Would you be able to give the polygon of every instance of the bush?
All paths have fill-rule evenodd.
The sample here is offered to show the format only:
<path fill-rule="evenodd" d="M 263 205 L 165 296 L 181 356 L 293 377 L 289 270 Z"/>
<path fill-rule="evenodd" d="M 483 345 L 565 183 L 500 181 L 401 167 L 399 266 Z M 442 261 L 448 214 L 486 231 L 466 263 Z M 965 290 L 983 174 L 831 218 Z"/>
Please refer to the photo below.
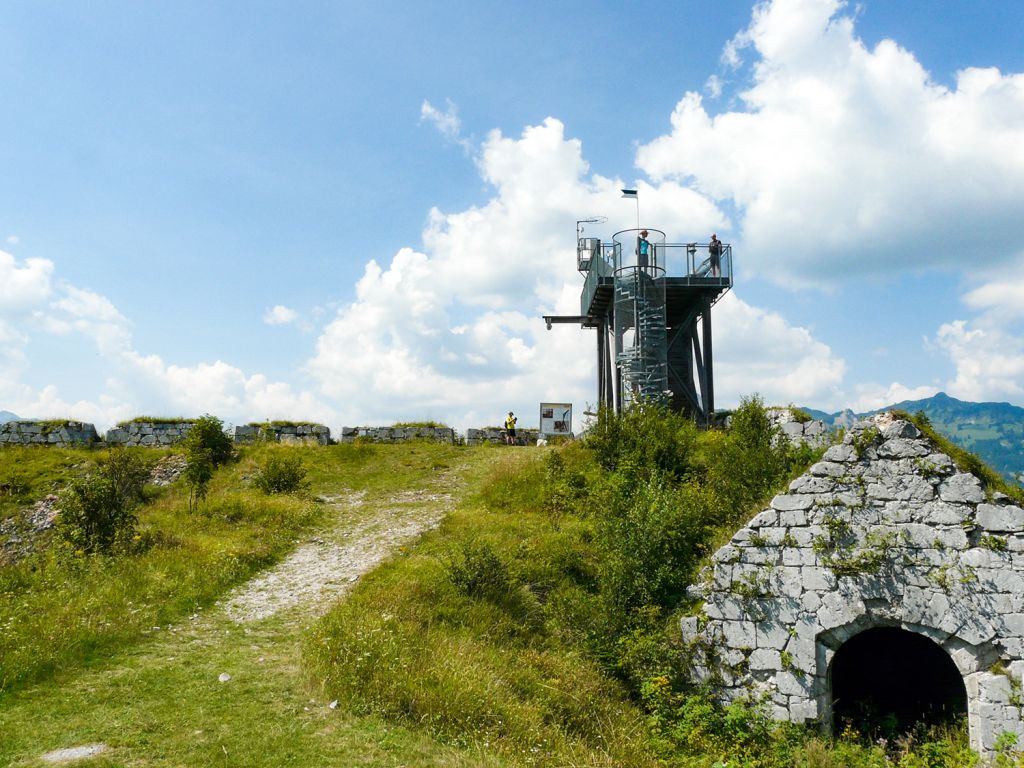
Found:
<path fill-rule="evenodd" d="M 210 415 L 204 415 L 195 421 L 182 443 L 187 461 L 183 475 L 189 488 L 189 510 L 194 512 L 206 497 L 209 483 L 213 476 L 215 468 L 230 461 L 234 455 L 234 449 L 231 440 L 224 432 L 221 420 Z"/>
<path fill-rule="evenodd" d="M 283 456 L 275 454 L 271 454 L 257 471 L 253 479 L 253 484 L 265 494 L 286 493 L 294 493 L 309 488 L 309 483 L 306 479 L 307 471 L 300 456 L 296 455 Z"/>
<path fill-rule="evenodd" d="M 695 422 L 690 418 L 655 404 L 641 402 L 625 413 L 618 415 L 604 408 L 599 412 L 595 426 L 588 435 L 586 443 L 601 466 L 607 471 L 622 471 L 645 478 L 659 472 L 680 480 L 688 471 L 690 455 L 697 441 L 699 432 Z"/>
<path fill-rule="evenodd" d="M 60 513 L 56 526 L 57 535 L 78 554 L 109 554 L 129 543 L 134 536 L 137 518 L 111 478 L 98 473 L 71 482 L 60 498 Z"/>
<path fill-rule="evenodd" d="M 138 455 L 123 448 L 110 449 L 106 459 L 101 461 L 101 473 L 111 481 L 121 504 L 130 507 L 142 502 L 144 498 L 144 487 L 148 477 L 148 469 Z"/>
<path fill-rule="evenodd" d="M 507 597 L 514 584 L 506 564 L 498 555 L 492 546 L 482 541 L 471 541 L 462 544 L 446 564 L 447 575 L 458 591 L 467 596 L 483 598 L 497 603 Z"/>

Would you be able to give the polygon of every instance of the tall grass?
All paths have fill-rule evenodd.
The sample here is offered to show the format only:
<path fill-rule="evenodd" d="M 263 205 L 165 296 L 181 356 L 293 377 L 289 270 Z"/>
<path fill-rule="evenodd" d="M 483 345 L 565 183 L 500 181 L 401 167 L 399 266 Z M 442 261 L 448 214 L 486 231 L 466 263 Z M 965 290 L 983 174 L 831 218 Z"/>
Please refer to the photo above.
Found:
<path fill-rule="evenodd" d="M 237 467 L 229 467 L 216 479 L 208 502 L 198 514 L 189 514 L 183 489 L 171 488 L 138 509 L 138 533 L 127 554 L 83 556 L 59 546 L 47 547 L 19 563 L 0 568 L 0 694 L 87 663 L 114 648 L 136 640 L 148 629 L 177 620 L 210 603 L 229 587 L 245 579 L 287 551 L 298 532 L 310 525 L 319 515 L 318 505 L 308 498 L 270 497 L 237 486 Z"/>

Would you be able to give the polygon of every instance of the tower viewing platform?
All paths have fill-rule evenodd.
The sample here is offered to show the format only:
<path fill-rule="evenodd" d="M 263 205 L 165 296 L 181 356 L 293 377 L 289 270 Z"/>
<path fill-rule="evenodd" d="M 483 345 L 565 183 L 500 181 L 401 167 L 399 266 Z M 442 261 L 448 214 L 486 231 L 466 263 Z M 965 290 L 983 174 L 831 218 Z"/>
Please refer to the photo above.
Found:
<path fill-rule="evenodd" d="M 713 304 L 733 286 L 732 245 L 722 242 L 721 265 L 717 274 L 713 273 L 708 243 L 666 243 L 664 233 L 650 228 L 648 236 L 653 252 L 649 259 L 651 274 L 664 277 L 666 284 L 666 296 L 675 299 L 698 296 L 709 296 Z M 605 314 L 612 299 L 614 275 L 638 267 L 639 256 L 634 246 L 641 230 L 632 229 L 615 233 L 611 242 L 603 242 L 597 238 L 582 238 L 578 241 L 577 256 L 577 269 L 586 277 L 581 297 L 581 317 L 596 317 Z M 584 322 L 585 327 L 596 327 L 591 323 Z"/>
<path fill-rule="evenodd" d="M 674 409 L 692 414 L 700 423 L 709 424 L 714 407 L 712 359 L 711 307 L 733 286 L 732 246 L 716 240 L 711 243 L 668 243 L 664 232 L 654 229 L 629 229 L 616 232 L 610 240 L 577 236 L 577 268 L 584 276 L 579 316 L 545 316 L 546 323 L 574 323 L 597 330 L 598 403 L 618 411 L 642 400 L 666 403 Z"/>

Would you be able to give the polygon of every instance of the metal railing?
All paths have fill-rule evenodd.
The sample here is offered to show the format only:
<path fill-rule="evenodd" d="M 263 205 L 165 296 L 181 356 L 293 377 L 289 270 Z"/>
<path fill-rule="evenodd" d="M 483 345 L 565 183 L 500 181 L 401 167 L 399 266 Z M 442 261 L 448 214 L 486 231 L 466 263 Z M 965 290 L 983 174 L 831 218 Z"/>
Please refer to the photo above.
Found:
<path fill-rule="evenodd" d="M 732 245 L 722 243 L 718 263 L 714 264 L 708 243 L 670 243 L 658 242 L 652 237 L 646 261 L 647 266 L 657 275 L 680 280 L 689 285 L 731 287 L 733 283 Z M 586 275 L 581 298 L 581 314 L 586 315 L 603 278 L 611 278 L 629 268 L 643 269 L 637 249 L 631 246 L 635 236 L 631 230 L 616 234 L 617 242 L 602 242 L 594 238 L 581 239 L 578 245 L 578 269 Z"/>

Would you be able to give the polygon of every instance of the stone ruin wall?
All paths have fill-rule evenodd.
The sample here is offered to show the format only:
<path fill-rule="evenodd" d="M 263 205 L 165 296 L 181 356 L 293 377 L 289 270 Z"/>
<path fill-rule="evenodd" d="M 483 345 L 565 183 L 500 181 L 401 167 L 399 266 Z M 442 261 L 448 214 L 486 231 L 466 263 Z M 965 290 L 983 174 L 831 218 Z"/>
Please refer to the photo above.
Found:
<path fill-rule="evenodd" d="M 683 636 L 697 648 L 695 679 L 715 684 L 723 701 L 766 696 L 775 719 L 831 725 L 830 663 L 845 640 L 873 627 L 897 627 L 930 638 L 946 652 L 964 679 L 972 748 L 990 754 L 1001 732 L 1015 733 L 1024 744 L 1020 686 L 1024 668 L 1024 511 L 1001 493 L 986 493 L 977 476 L 959 471 L 949 456 L 935 449 L 913 424 L 884 414 L 850 428 L 841 444 L 831 446 L 821 459 L 715 553 L 698 590 L 704 601 L 703 614 L 682 619 Z"/>
<path fill-rule="evenodd" d="M 340 443 L 350 443 L 359 440 L 378 443 L 391 443 L 402 442 L 419 439 L 442 443 L 455 443 L 455 432 L 452 428 L 444 427 L 411 427 L 341 427 Z"/>
<path fill-rule="evenodd" d="M 186 420 L 174 423 L 158 422 L 130 422 L 108 430 L 105 436 L 105 443 L 110 446 L 137 447 L 160 447 L 174 444 L 183 440 L 192 427 L 193 422 Z"/>
<path fill-rule="evenodd" d="M 195 422 L 188 420 L 173 422 L 129 422 L 110 429 L 102 438 L 93 425 L 80 422 L 41 422 L 19 420 L 0 424 L 0 445 L 47 445 L 55 447 L 164 447 L 182 442 Z M 233 441 L 242 444 L 265 440 L 287 444 L 315 444 L 326 445 L 331 443 L 330 428 L 317 424 L 272 425 L 247 425 L 234 427 Z"/>
<path fill-rule="evenodd" d="M 91 424 L 79 422 L 40 422 L 19 420 L 0 424 L 0 445 L 48 445 L 56 447 L 115 447 L 161 447 L 173 445 L 184 439 L 194 423 L 188 419 L 177 422 L 129 422 L 110 429 L 102 437 Z M 332 443 L 331 430 L 323 425 L 310 423 L 293 425 L 253 424 L 235 426 L 233 435 L 234 443 L 249 444 L 265 440 L 288 444 L 312 444 L 327 445 Z M 463 438 L 454 429 L 446 427 L 342 427 L 338 442 L 349 443 L 359 440 L 376 443 L 396 443 L 420 440 L 454 444 Z M 465 444 L 504 443 L 504 430 L 497 428 L 467 429 Z M 517 433 L 516 445 L 535 445 L 539 439 L 539 430 L 521 428 Z"/>
<path fill-rule="evenodd" d="M 306 444 L 327 445 L 331 444 L 331 436 L 330 429 L 324 425 L 309 423 L 291 425 L 269 424 L 252 424 L 234 427 L 234 442 L 241 444 L 249 444 L 264 440 L 286 444 Z"/>
<path fill-rule="evenodd" d="M 58 447 L 66 447 L 87 445 L 99 442 L 100 438 L 93 424 L 74 421 L 49 422 L 45 421 L 10 421 L 0 425 L 0 445 L 46 445 Z"/>
<path fill-rule="evenodd" d="M 466 440 L 467 445 L 494 444 L 505 444 L 505 430 L 500 428 L 484 428 L 480 429 L 467 429 Z M 516 440 L 516 445 L 533 445 L 537 443 L 539 436 L 539 430 L 517 429 Z"/>

